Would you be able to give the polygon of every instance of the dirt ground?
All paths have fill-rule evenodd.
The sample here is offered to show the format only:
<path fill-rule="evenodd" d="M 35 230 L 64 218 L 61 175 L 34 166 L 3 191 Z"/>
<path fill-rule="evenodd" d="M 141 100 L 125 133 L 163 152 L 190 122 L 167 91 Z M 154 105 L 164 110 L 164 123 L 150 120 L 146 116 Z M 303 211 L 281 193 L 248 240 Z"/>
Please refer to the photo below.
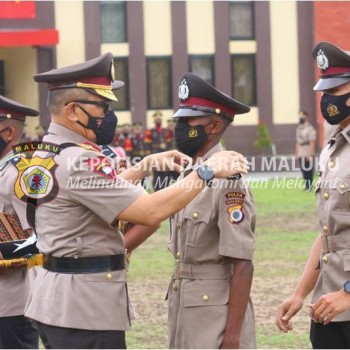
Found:
<path fill-rule="evenodd" d="M 140 343 L 143 348 L 166 348 L 167 320 L 167 306 L 164 300 L 169 280 L 169 276 L 160 277 L 154 280 L 143 281 L 139 283 L 135 281 L 129 284 L 130 295 L 136 310 L 137 318 L 133 323 L 131 332 L 135 334 L 141 332 L 137 337 L 141 337 Z M 254 304 L 256 317 L 256 323 L 260 333 L 266 336 L 275 336 L 279 333 L 274 323 L 278 306 L 280 302 L 289 296 L 297 283 L 297 278 L 283 277 L 279 276 L 262 278 L 255 275 L 252 288 L 252 299 Z M 263 218 L 259 220 L 259 225 L 266 227 L 282 228 L 287 231 L 295 232 L 308 231 L 313 231 L 317 232 L 317 218 L 304 215 L 292 216 L 288 215 L 288 217 L 284 216 L 275 217 L 273 220 Z M 293 318 L 294 332 L 297 334 L 308 334 L 309 328 L 309 319 L 307 316 L 308 310 L 307 305 L 310 299 L 307 299 L 304 308 Z M 260 266 L 264 263 L 264 269 L 269 270 L 277 270 L 281 268 L 277 262 L 259 262 Z M 294 264 L 298 272 L 301 268 L 300 263 L 290 262 L 289 267 Z M 141 325 L 152 323 L 152 325 L 145 330 Z M 157 332 L 151 329 L 153 324 Z M 160 242 L 152 242 L 156 245 Z"/>

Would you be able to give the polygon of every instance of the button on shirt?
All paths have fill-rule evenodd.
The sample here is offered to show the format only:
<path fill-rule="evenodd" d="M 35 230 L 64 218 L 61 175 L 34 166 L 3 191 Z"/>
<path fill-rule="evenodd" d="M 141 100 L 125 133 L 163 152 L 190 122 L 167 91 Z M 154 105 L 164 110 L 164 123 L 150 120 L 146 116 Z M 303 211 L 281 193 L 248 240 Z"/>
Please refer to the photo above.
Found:
<path fill-rule="evenodd" d="M 316 185 L 317 203 L 320 227 L 320 232 L 323 237 L 323 253 L 320 258 L 320 265 L 321 271 L 316 285 L 314 291 L 312 302 L 316 301 L 324 294 L 341 290 L 345 281 L 350 279 L 350 233 L 349 235 L 350 221 L 349 215 L 350 209 L 350 167 L 348 166 L 350 153 L 350 126 L 343 130 L 338 126 L 333 132 L 330 137 L 330 144 L 323 149 L 320 156 L 320 167 L 322 171 L 322 175 Z M 350 321 L 350 309 L 335 317 L 334 321 Z"/>
<path fill-rule="evenodd" d="M 39 206 L 36 215 L 36 222 L 38 238 L 38 247 L 41 252 L 58 257 L 82 257 L 111 255 L 124 253 L 124 242 L 122 234 L 117 229 L 117 216 L 145 192 L 143 188 L 137 187 L 118 177 L 109 182 L 109 186 L 96 186 L 97 179 L 106 184 L 106 179 L 101 172 L 94 172 L 90 167 L 85 167 L 86 162 L 105 156 L 101 153 L 81 147 L 68 147 L 53 158 L 58 164 L 55 174 L 59 188 L 57 196 L 52 200 Z M 86 274 L 60 274 L 43 269 L 37 279 L 32 298 L 27 308 L 26 316 L 46 324 L 62 327 L 96 330 L 127 330 L 130 325 L 128 313 L 128 299 L 126 287 L 126 270 Z M 48 135 L 44 137 L 44 141 L 56 144 L 71 143 L 84 143 L 89 142 L 71 130 L 51 122 Z"/>

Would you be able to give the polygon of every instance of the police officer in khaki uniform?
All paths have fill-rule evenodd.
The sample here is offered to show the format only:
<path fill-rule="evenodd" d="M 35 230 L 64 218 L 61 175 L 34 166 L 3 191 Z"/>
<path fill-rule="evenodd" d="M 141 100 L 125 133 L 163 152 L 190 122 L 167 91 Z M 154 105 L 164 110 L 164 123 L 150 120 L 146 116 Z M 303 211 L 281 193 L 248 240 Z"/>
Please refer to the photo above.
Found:
<path fill-rule="evenodd" d="M 191 348 L 256 348 L 254 311 L 250 296 L 253 273 L 253 254 L 255 250 L 255 209 L 252 195 L 243 179 L 212 179 L 210 175 L 207 179 L 207 188 L 203 191 L 183 209 L 171 218 L 170 242 L 168 246 L 175 260 L 174 272 L 169 288 L 168 296 L 169 314 L 169 348 Z M 180 106 L 174 117 L 177 121 L 175 129 L 175 143 L 180 151 L 192 157 L 195 163 L 194 168 L 214 154 L 222 150 L 220 140 L 224 132 L 234 119 L 234 115 L 246 113 L 251 109 L 219 91 L 194 74 L 186 73 L 180 79 L 179 92 Z M 188 168 L 179 178 L 183 178 L 193 168 Z"/>
<path fill-rule="evenodd" d="M 27 270 L 27 266 L 19 264 L 20 258 L 30 251 L 17 250 L 14 242 L 18 243 L 19 238 L 22 242 L 31 232 L 26 217 L 26 204 L 15 197 L 14 186 L 18 171 L 15 165 L 19 157 L 12 153 L 12 147 L 19 142 L 23 129 L 26 116 L 38 116 L 38 112 L 23 105 L 4 97 L 0 95 L 0 216 L 0 292 L 2 299 L 0 306 L 0 348 L 15 348 L 19 349 L 30 348 L 38 348 L 38 332 L 28 319 L 24 317 L 24 308 L 34 280 L 34 270 Z"/>
<path fill-rule="evenodd" d="M 313 159 L 315 151 L 316 131 L 314 127 L 310 124 L 309 120 L 309 116 L 306 111 L 300 110 L 299 113 L 299 124 L 296 130 L 296 158 L 299 160 L 300 166 L 305 184 L 305 190 L 309 192 L 312 188 L 313 176 Z"/>
<path fill-rule="evenodd" d="M 320 79 L 313 89 L 323 92 L 321 100 L 321 111 L 323 116 L 328 123 L 336 126 L 330 137 L 329 143 L 323 150 L 320 156 L 321 177 L 316 184 L 316 190 L 320 229 L 320 234 L 316 239 L 300 280 L 292 296 L 279 306 L 276 323 L 277 327 L 285 333 L 293 329 L 290 320 L 302 307 L 305 297 L 313 290 L 310 312 L 311 319 L 310 337 L 313 348 L 350 348 L 350 263 L 349 256 L 350 242 L 349 229 L 350 225 L 349 214 L 350 169 L 348 165 L 350 150 L 350 54 L 330 43 L 320 42 L 314 48 L 313 55 L 320 70 Z"/>
<path fill-rule="evenodd" d="M 37 247 L 44 255 L 43 269 L 38 274 L 32 296 L 27 305 L 25 314 L 36 322 L 45 347 L 56 348 L 125 348 L 125 332 L 130 326 L 130 316 L 124 258 L 124 236 L 116 229 L 120 220 L 139 225 L 155 226 L 178 211 L 203 190 L 205 186 L 204 178 L 199 172 L 193 171 L 177 185 L 149 195 L 140 187 L 135 187 L 131 182 L 143 178 L 155 163 L 165 160 L 179 171 L 183 167 L 173 161 L 189 161 L 188 157 L 176 151 L 146 157 L 137 165 L 117 174 L 111 160 L 102 154 L 98 145 L 108 145 L 112 141 L 117 123 L 116 115 L 110 108 L 110 102 L 117 100 L 113 93 L 114 78 L 112 73 L 113 57 L 110 52 L 89 61 L 39 74 L 34 77 L 35 81 L 48 84 L 49 93 L 48 104 L 52 120 L 42 146 L 32 156 L 28 172 L 37 180 L 27 184 L 28 199 L 31 217 L 35 224 L 38 237 Z M 247 167 L 243 156 L 233 151 L 225 151 L 212 156 L 205 163 L 218 178 L 241 172 L 246 173 Z M 25 170 L 19 177 L 21 181 L 26 183 Z M 144 237 L 133 237 L 133 242 L 137 244 Z"/>

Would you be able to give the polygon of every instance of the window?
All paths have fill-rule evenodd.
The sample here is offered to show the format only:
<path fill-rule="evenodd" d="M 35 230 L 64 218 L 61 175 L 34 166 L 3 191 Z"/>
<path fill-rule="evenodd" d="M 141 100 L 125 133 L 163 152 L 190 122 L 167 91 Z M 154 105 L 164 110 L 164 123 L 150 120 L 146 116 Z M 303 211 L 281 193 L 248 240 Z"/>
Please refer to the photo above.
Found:
<path fill-rule="evenodd" d="M 171 93 L 172 92 L 171 88 L 172 84 L 171 73 L 171 64 L 170 57 L 158 57 L 154 58 L 147 58 L 147 79 L 148 107 L 149 109 L 153 109 L 172 108 Z"/>
<path fill-rule="evenodd" d="M 256 91 L 255 68 L 255 55 L 231 55 L 232 67 L 232 77 L 233 97 L 239 101 L 246 104 L 250 106 L 256 106 Z"/>
<path fill-rule="evenodd" d="M 127 41 L 126 30 L 126 1 L 101 1 L 100 5 L 101 27 L 101 39 L 102 43 L 122 43 Z"/>
<path fill-rule="evenodd" d="M 190 71 L 195 74 L 197 75 L 209 83 L 209 84 L 214 85 L 214 77 L 213 60 L 214 60 L 212 55 L 208 56 L 202 55 L 204 56 L 190 56 Z"/>
<path fill-rule="evenodd" d="M 118 102 L 113 102 L 112 105 L 113 110 L 129 110 L 129 101 L 128 74 L 128 61 L 127 57 L 115 57 L 113 62 L 114 62 L 115 75 L 115 79 L 123 81 L 125 83 L 124 87 L 123 87 L 119 89 L 115 92 L 116 96 L 117 96 Z"/>
<path fill-rule="evenodd" d="M 230 19 L 230 38 L 238 40 L 253 40 L 255 36 L 254 33 L 254 4 L 250 1 L 242 2 L 230 1 L 230 14 L 229 12 Z"/>

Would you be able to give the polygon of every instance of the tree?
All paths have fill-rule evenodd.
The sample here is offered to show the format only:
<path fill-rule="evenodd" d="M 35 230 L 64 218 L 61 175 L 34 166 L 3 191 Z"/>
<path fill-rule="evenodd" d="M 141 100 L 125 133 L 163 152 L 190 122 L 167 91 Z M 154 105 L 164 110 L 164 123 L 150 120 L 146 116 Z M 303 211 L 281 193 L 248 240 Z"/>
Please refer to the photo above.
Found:
<path fill-rule="evenodd" d="M 266 153 L 267 150 L 272 146 L 272 142 L 269 130 L 266 124 L 262 122 L 260 122 L 257 128 L 257 137 L 255 142 L 254 143 L 254 147 L 261 151 L 262 154 Z"/>

